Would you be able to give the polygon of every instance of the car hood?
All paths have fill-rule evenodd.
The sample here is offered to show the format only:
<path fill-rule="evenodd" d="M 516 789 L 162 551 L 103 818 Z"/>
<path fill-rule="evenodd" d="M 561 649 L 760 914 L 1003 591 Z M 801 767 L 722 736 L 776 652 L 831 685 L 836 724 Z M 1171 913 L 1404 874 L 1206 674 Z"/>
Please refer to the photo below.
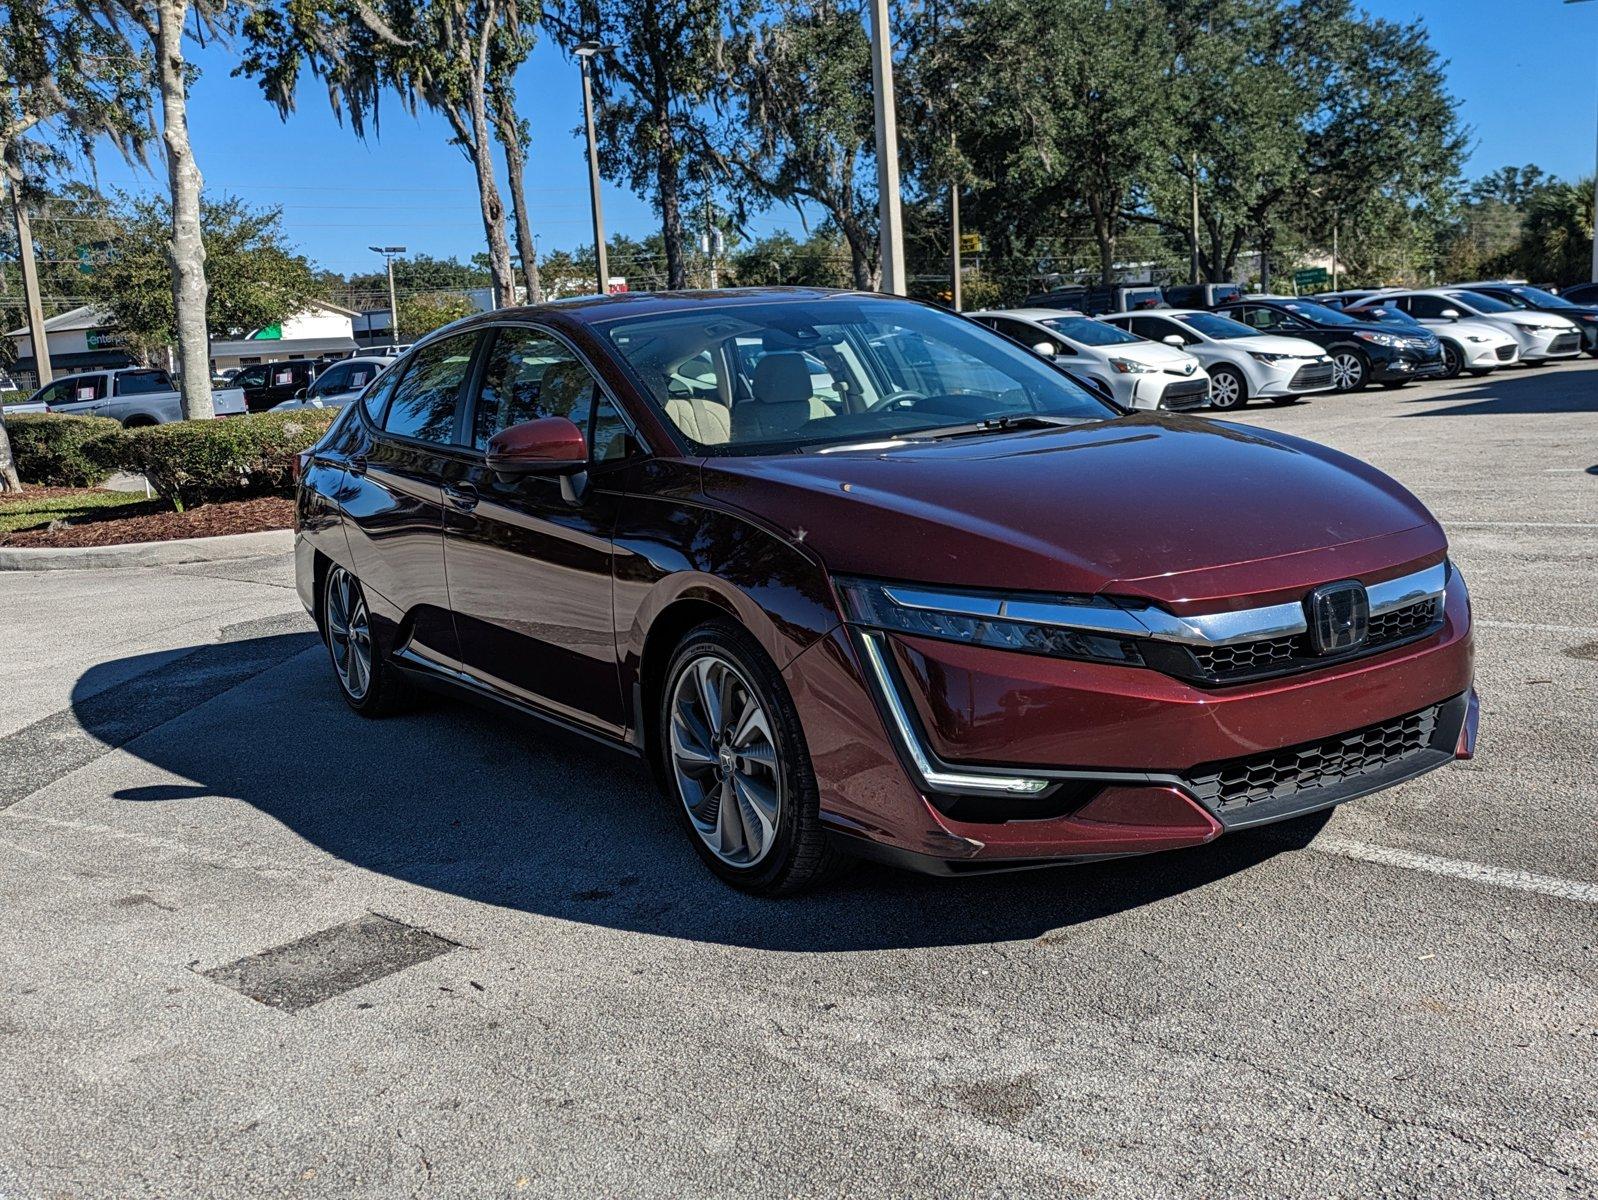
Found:
<path fill-rule="evenodd" d="M 1263 334 L 1255 337 L 1230 339 L 1217 344 L 1245 351 L 1308 357 L 1322 357 L 1326 355 L 1326 348 L 1304 339 L 1275 335 Z"/>
<path fill-rule="evenodd" d="M 1442 530 L 1410 492 L 1370 466 L 1328 448 L 1277 433 L 1182 415 L 1141 413 L 1069 427 L 859 450 L 703 460 L 701 477 L 707 498 L 745 511 L 780 536 L 817 554 L 832 572 L 959 587 L 1134 596 L 1156 601 L 1179 612 L 1244 607 L 1298 594 L 1320 582 L 1355 577 L 1374 582 L 1446 551 Z"/>
<path fill-rule="evenodd" d="M 1118 357 L 1165 370 L 1175 369 L 1179 371 L 1189 364 L 1197 369 L 1196 359 L 1184 350 L 1158 342 L 1141 342 L 1115 345 L 1084 347 L 1108 358 Z"/>
<path fill-rule="evenodd" d="M 1501 327 L 1481 318 L 1461 318 L 1431 328 L 1432 333 L 1441 336 L 1451 331 L 1457 334 L 1487 337 L 1492 341 L 1509 342 L 1516 340 Z"/>

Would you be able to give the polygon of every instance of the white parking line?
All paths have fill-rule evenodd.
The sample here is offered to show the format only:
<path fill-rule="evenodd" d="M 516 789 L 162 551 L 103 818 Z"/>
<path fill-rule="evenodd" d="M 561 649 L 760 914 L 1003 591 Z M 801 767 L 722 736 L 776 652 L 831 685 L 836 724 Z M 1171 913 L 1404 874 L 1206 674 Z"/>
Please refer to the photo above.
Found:
<path fill-rule="evenodd" d="M 1544 875 L 1392 848 L 1340 837 L 1316 837 L 1310 847 L 1320 852 L 1371 863 L 1451 877 L 1508 889 L 1544 895 L 1582 903 L 1598 904 L 1598 884 Z"/>

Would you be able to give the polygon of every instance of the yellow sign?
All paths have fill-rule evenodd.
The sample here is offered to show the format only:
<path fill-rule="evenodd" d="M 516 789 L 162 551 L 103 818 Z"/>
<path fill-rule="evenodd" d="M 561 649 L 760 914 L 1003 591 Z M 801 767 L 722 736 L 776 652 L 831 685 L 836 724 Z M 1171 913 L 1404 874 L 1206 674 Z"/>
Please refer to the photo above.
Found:
<path fill-rule="evenodd" d="M 962 253 L 980 253 L 983 249 L 982 235 L 974 233 L 962 233 L 960 237 L 960 247 Z"/>

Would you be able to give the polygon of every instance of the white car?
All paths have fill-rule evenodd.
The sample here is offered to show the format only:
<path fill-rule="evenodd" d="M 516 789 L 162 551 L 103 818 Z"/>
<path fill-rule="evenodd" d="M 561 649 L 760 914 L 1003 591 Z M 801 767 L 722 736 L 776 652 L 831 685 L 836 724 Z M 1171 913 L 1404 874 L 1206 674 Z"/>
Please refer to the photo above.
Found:
<path fill-rule="evenodd" d="M 1053 309 L 1015 309 L 968 313 L 973 319 L 1075 372 L 1106 386 L 1123 408 L 1178 410 L 1200 408 L 1208 402 L 1211 381 L 1196 357 L 1159 341 L 1150 341 L 1081 314 Z"/>
<path fill-rule="evenodd" d="M 130 428 L 182 421 L 182 399 L 168 373 L 162 368 L 130 367 L 83 372 L 56 380 L 35 392 L 27 405 L 9 409 L 13 412 L 42 411 L 71 415 L 96 416 L 115 420 Z M 246 409 L 242 390 L 212 388 L 214 415 L 220 417 L 239 415 Z"/>
<path fill-rule="evenodd" d="M 1524 311 L 1491 297 L 1459 288 L 1437 288 L 1423 290 L 1388 292 L 1380 296 L 1380 303 L 1399 308 L 1441 336 L 1441 330 L 1454 321 L 1465 318 L 1477 318 L 1514 338 L 1518 346 L 1520 362 L 1537 364 L 1581 355 L 1581 331 L 1575 323 L 1550 313 Z"/>
<path fill-rule="evenodd" d="M 1179 347 L 1198 359 L 1210 376 L 1210 406 L 1219 410 L 1238 409 L 1252 399 L 1267 399 L 1277 404 L 1293 403 L 1299 396 L 1333 389 L 1333 360 L 1320 345 L 1298 338 L 1267 334 L 1216 312 L 1192 309 L 1163 309 L 1111 314 L 1100 319 L 1146 339 Z"/>
<path fill-rule="evenodd" d="M 1453 379 L 1464 373 L 1481 376 L 1519 361 L 1520 349 L 1517 339 L 1494 324 L 1480 318 L 1466 317 L 1421 321 L 1388 301 L 1387 293 L 1377 293 L 1368 299 L 1343 310 L 1351 317 L 1410 330 L 1424 329 L 1435 334 L 1442 346 L 1445 366 L 1442 378 Z"/>
<path fill-rule="evenodd" d="M 302 408 L 341 408 L 359 396 L 375 378 L 397 361 L 393 357 L 370 355 L 336 361 L 328 366 L 300 395 L 273 406 L 272 411 L 281 411 Z"/>

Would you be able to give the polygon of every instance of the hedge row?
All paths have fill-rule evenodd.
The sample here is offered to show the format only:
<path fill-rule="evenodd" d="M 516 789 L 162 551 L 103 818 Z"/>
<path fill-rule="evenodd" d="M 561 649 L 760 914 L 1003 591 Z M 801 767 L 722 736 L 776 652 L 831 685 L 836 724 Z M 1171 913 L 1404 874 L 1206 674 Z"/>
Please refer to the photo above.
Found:
<path fill-rule="evenodd" d="M 309 409 L 126 429 L 108 419 L 57 414 L 18 414 L 5 420 L 19 474 L 25 482 L 51 486 L 95 486 L 117 469 L 144 475 L 154 490 L 180 510 L 194 504 L 286 491 L 291 487 L 293 458 L 318 440 L 338 414 L 336 410 Z"/>

